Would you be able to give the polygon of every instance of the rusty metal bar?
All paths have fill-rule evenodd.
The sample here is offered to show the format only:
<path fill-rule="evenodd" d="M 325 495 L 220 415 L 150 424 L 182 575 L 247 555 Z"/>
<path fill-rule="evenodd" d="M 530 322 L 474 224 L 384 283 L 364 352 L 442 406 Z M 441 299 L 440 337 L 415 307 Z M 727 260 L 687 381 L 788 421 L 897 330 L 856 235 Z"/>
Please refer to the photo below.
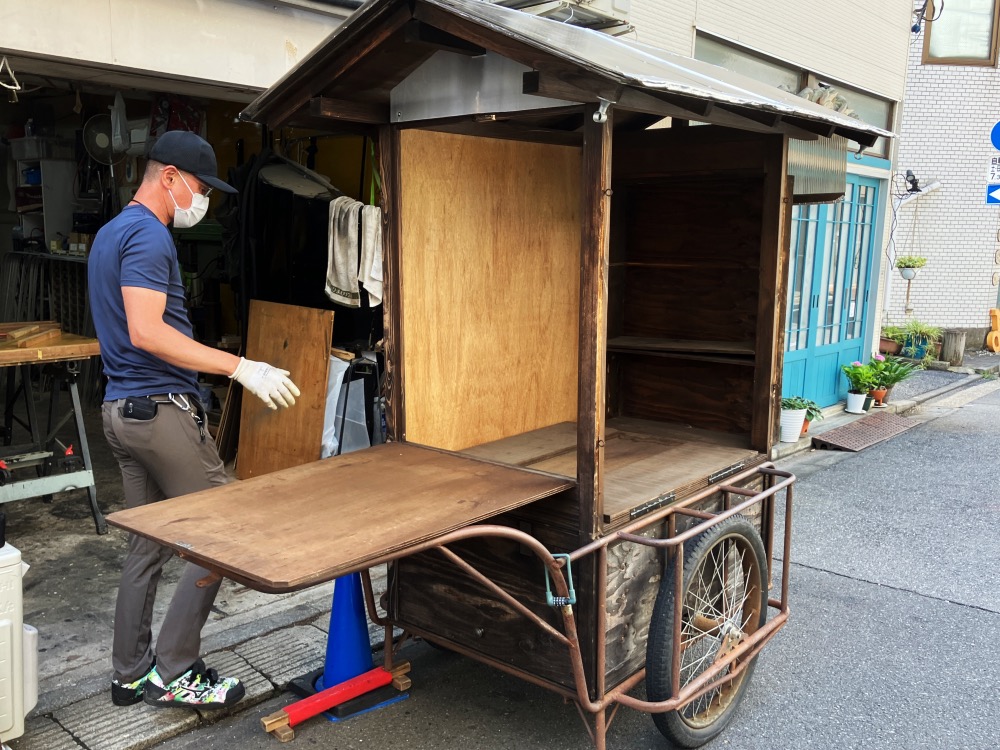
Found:
<path fill-rule="evenodd" d="M 664 540 L 652 540 L 634 535 L 632 532 L 647 528 L 660 520 L 709 497 L 719 491 L 717 485 L 712 485 L 676 504 L 652 512 L 638 520 L 607 536 L 596 540 L 570 553 L 570 560 L 575 561 L 595 551 L 602 546 L 624 539 L 658 547 L 675 546 L 699 534 L 711 526 L 774 494 L 794 482 L 795 477 L 791 473 L 776 469 L 772 464 L 764 464 L 730 478 L 736 483 L 757 473 L 771 474 L 784 477 L 784 480 L 759 493 L 745 502 L 713 517 L 713 521 L 700 524 L 670 539 Z"/>
<path fill-rule="evenodd" d="M 680 508 L 676 510 L 676 514 L 700 518 L 705 520 L 715 518 L 717 514 L 686 508 Z M 670 534 L 667 536 L 671 536 L 674 534 Z"/>

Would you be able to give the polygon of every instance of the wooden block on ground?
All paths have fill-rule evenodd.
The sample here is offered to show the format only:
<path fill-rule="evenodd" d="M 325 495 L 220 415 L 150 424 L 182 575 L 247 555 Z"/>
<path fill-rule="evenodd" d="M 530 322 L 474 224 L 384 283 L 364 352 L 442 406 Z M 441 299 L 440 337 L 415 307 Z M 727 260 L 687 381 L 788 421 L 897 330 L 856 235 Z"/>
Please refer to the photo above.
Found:
<path fill-rule="evenodd" d="M 280 726 L 271 733 L 282 743 L 288 742 L 294 739 L 295 733 L 291 727 L 287 726 Z"/>
<path fill-rule="evenodd" d="M 394 688 L 400 691 L 408 690 L 412 684 L 412 680 L 408 676 L 402 675 L 400 676 L 394 677 L 391 683 Z"/>
<path fill-rule="evenodd" d="M 271 732 L 282 726 L 287 726 L 289 722 L 289 715 L 283 710 L 277 712 L 261 718 L 261 723 L 264 730 L 268 732 Z"/>
<path fill-rule="evenodd" d="M 394 676 L 401 676 L 410 672 L 411 668 L 411 663 L 407 660 L 402 660 L 393 665 L 390 671 Z"/>

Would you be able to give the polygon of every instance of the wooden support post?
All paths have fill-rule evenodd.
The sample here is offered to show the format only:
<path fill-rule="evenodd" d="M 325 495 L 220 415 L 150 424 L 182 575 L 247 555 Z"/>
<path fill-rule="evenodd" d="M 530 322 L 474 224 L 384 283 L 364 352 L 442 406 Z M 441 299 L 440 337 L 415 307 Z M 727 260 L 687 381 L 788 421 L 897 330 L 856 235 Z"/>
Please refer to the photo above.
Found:
<path fill-rule="evenodd" d="M 581 541 L 597 537 L 601 523 L 602 508 L 604 436 L 609 251 L 608 241 L 611 194 L 612 110 L 603 122 L 594 121 L 599 108 L 595 105 L 587 105 L 584 116 L 584 138 L 581 183 L 583 187 L 581 213 L 582 219 L 580 304 L 577 468 Z"/>

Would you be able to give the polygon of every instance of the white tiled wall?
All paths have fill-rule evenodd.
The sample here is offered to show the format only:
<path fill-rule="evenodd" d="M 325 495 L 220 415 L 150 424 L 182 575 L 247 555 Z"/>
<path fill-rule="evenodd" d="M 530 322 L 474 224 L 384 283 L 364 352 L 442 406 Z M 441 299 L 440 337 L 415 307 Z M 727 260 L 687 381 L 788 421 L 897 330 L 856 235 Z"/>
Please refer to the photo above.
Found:
<path fill-rule="evenodd" d="M 909 288 L 914 318 L 943 327 L 988 327 L 988 309 L 996 306 L 998 290 L 992 280 L 1000 268 L 994 259 L 1000 247 L 1000 205 L 985 205 L 990 158 L 1000 154 L 990 143 L 990 130 L 1000 119 L 1000 74 L 995 67 L 921 65 L 922 33 L 912 36 L 897 163 L 898 171 L 912 170 L 923 186 L 940 180 L 941 188 L 903 206 L 898 210 L 893 250 L 898 255 L 923 255 L 929 262 Z M 887 271 L 889 288 L 884 307 L 885 320 L 894 323 L 904 322 L 906 284 L 896 271 Z M 900 180 L 896 190 L 904 188 Z"/>

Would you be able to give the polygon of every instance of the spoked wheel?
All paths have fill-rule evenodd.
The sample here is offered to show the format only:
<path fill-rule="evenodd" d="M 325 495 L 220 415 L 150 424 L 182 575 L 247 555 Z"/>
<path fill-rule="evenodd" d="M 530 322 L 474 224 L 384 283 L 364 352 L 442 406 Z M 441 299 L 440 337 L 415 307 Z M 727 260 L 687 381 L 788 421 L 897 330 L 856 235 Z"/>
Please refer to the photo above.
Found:
<path fill-rule="evenodd" d="M 680 688 L 695 680 L 718 659 L 724 657 L 765 623 L 767 599 L 766 554 L 759 535 L 753 526 L 742 516 L 732 516 L 685 544 L 683 575 L 680 650 Z M 721 733 L 731 719 L 748 686 L 754 666 L 751 662 L 736 678 L 700 696 L 683 709 L 653 715 L 653 720 L 662 734 L 676 745 L 688 748 L 698 747 Z M 675 556 L 665 572 L 651 618 L 646 661 L 646 685 L 648 701 L 662 701 L 672 697 L 671 675 L 673 658 L 675 595 L 674 566 L 679 556 Z M 733 669 L 731 665 L 721 676 Z"/>

